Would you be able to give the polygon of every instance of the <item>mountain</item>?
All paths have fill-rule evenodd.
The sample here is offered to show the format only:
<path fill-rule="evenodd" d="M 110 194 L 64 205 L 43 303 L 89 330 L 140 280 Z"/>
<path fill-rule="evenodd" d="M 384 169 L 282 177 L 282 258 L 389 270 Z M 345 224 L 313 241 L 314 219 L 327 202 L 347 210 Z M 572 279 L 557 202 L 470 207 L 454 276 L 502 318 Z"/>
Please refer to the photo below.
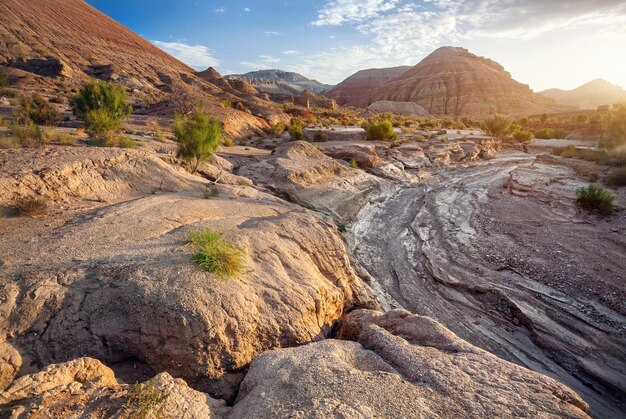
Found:
<path fill-rule="evenodd" d="M 362 70 L 349 77 L 330 90 L 325 93 L 325 96 L 336 100 L 339 105 L 349 105 L 357 103 L 362 103 L 362 99 L 370 94 L 377 89 L 382 87 L 411 68 L 410 66 L 401 66 L 399 67 Z"/>
<path fill-rule="evenodd" d="M 607 105 L 611 105 L 619 102 L 626 101 L 626 91 L 621 87 L 602 79 L 597 79 L 572 90 L 551 89 L 540 92 L 539 94 L 556 100 L 558 103 L 566 105 L 577 106 L 583 109 L 595 109 L 599 106 Z"/>
<path fill-rule="evenodd" d="M 90 76 L 113 79 L 132 88 L 147 89 L 167 84 L 183 75 L 192 75 L 194 70 L 142 38 L 130 30 L 81 0 L 1 0 L 0 5 L 0 63 L 43 76 L 57 76 L 84 79 Z"/>
<path fill-rule="evenodd" d="M 561 109 L 550 99 L 535 93 L 526 85 L 515 81 L 501 65 L 490 59 L 472 54 L 464 48 L 452 47 L 442 47 L 432 53 L 415 66 L 382 86 L 367 94 L 363 88 L 363 95 L 354 94 L 348 104 L 365 108 L 376 101 L 409 102 L 417 103 L 429 113 L 436 116 L 462 116 L 483 117 L 498 113 L 512 115 L 519 115 L 544 112 L 552 112 Z"/>
<path fill-rule="evenodd" d="M 295 72 L 287 72 L 274 69 L 249 72 L 249 73 L 238 75 L 231 75 L 224 77 L 228 80 L 242 80 L 247 82 L 261 92 L 272 94 L 298 94 L 306 90 L 319 94 L 323 93 L 333 86 L 325 84 L 309 79 Z"/>

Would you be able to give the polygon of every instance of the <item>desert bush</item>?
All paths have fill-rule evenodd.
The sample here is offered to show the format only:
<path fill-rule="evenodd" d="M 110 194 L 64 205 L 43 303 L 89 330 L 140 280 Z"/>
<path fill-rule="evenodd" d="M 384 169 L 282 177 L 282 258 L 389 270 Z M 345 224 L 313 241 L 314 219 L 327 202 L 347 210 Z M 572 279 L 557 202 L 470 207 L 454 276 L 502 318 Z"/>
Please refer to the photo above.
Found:
<path fill-rule="evenodd" d="M 52 136 L 51 141 L 56 144 L 61 145 L 67 146 L 76 145 L 77 141 L 76 137 L 73 136 L 65 132 L 57 132 Z"/>
<path fill-rule="evenodd" d="M 592 212 L 597 212 L 603 215 L 610 215 L 613 211 L 613 202 L 614 198 L 612 194 L 601 188 L 591 185 L 586 188 L 579 188 L 576 192 L 577 199 L 576 200 L 576 204 L 583 209 Z"/>
<path fill-rule="evenodd" d="M 292 121 L 292 122 L 289 128 L 289 133 L 292 141 L 300 141 L 304 139 L 303 128 L 301 122 L 297 121 Z"/>
<path fill-rule="evenodd" d="M 115 145 L 120 148 L 134 149 L 138 148 L 139 144 L 134 140 L 131 138 L 127 136 L 120 136 L 117 140 L 116 144 Z"/>
<path fill-rule="evenodd" d="M 285 124 L 279 122 L 279 123 L 274 124 L 271 128 L 272 134 L 273 134 L 278 137 L 279 136 L 280 136 L 284 133 L 287 128 Z"/>
<path fill-rule="evenodd" d="M 214 274 L 219 277 L 223 278 L 235 276 L 243 270 L 244 266 L 243 251 L 237 246 L 223 237 L 220 233 L 211 229 L 207 230 L 191 233 L 189 239 L 196 246 L 198 250 L 192 257 L 195 263 L 204 270 Z"/>
<path fill-rule="evenodd" d="M 380 120 L 372 123 L 367 126 L 367 139 L 375 141 L 395 141 L 397 138 L 397 134 L 394 130 L 392 123 L 388 120 Z"/>
<path fill-rule="evenodd" d="M 542 128 L 544 129 L 534 131 L 533 133 L 536 138 L 541 139 L 551 139 L 556 138 L 556 133 L 554 129 L 552 128 Z"/>
<path fill-rule="evenodd" d="M 236 110 L 250 114 L 252 114 L 252 112 L 241 102 L 237 102 L 234 107 Z"/>
<path fill-rule="evenodd" d="M 52 125 L 57 123 L 61 120 L 61 116 L 57 109 L 53 105 L 49 103 L 41 96 L 35 93 L 31 96 L 22 96 L 19 100 L 18 107 L 14 113 L 15 117 L 21 122 L 32 121 L 37 124 L 44 125 Z"/>
<path fill-rule="evenodd" d="M 176 115 L 173 127 L 174 134 L 178 143 L 177 156 L 184 159 L 188 162 L 192 173 L 195 173 L 202 162 L 208 160 L 219 145 L 222 137 L 222 129 L 219 122 L 209 117 L 209 115 L 198 109 L 194 115 L 190 117 L 179 114 Z"/>
<path fill-rule="evenodd" d="M 199 85 L 195 84 L 189 85 L 181 83 L 177 83 L 172 86 L 172 92 L 170 96 L 170 100 L 172 103 L 175 112 L 185 116 L 192 116 L 198 107 L 202 105 L 202 100 L 203 94 Z"/>
<path fill-rule="evenodd" d="M 18 95 L 16 91 L 11 89 L 5 88 L 0 88 L 0 97 L 11 98 L 16 98 Z"/>
<path fill-rule="evenodd" d="M 231 147 L 235 146 L 235 145 L 234 141 L 230 138 L 225 138 L 223 142 L 223 145 L 226 147 Z"/>
<path fill-rule="evenodd" d="M 626 186 L 626 166 L 619 168 L 615 170 L 605 179 L 605 183 L 611 187 L 619 187 Z"/>
<path fill-rule="evenodd" d="M 314 140 L 316 142 L 324 142 L 328 140 L 328 134 L 322 131 L 318 131 L 315 133 Z"/>
<path fill-rule="evenodd" d="M 204 199 L 210 199 L 218 196 L 219 194 L 219 190 L 214 187 L 209 187 L 204 191 L 203 195 Z"/>
<path fill-rule="evenodd" d="M 63 104 L 67 103 L 67 99 L 65 97 L 61 96 L 54 96 L 49 98 L 49 102 L 52 103 L 59 104 Z"/>
<path fill-rule="evenodd" d="M 512 125 L 512 121 L 504 116 L 500 115 L 495 115 L 483 121 L 482 127 L 488 135 L 498 138 L 502 139 L 509 135 L 511 131 Z"/>
<path fill-rule="evenodd" d="M 170 394 L 154 388 L 156 376 L 150 380 L 145 384 L 135 383 L 131 388 L 127 396 L 125 407 L 124 417 L 128 419 L 144 419 L 150 417 L 158 418 L 162 417 L 163 404 Z"/>
<path fill-rule="evenodd" d="M 352 159 L 351 159 L 350 163 L 350 167 L 354 169 L 358 169 L 358 163 L 356 159 L 354 158 Z"/>
<path fill-rule="evenodd" d="M 223 108 L 232 108 L 232 101 L 228 99 L 223 99 L 225 100 L 222 100 L 221 104 Z"/>
<path fill-rule="evenodd" d="M 121 124 L 126 117 L 132 112 L 132 107 L 126 103 L 126 97 L 124 87 L 108 82 L 91 82 L 83 85 L 77 95 L 71 98 L 70 102 L 72 107 L 73 113 L 84 122 L 87 132 L 96 139 L 103 141 L 110 138 L 119 132 Z"/>
<path fill-rule="evenodd" d="M 626 104 L 622 103 L 614 106 L 609 114 L 606 129 L 601 143 L 602 147 L 610 150 L 621 146 L 626 145 Z"/>
<path fill-rule="evenodd" d="M 346 224 L 340 223 L 338 225 L 337 223 L 337 228 L 340 233 L 345 233 L 347 230 Z"/>
<path fill-rule="evenodd" d="M 31 121 L 21 124 L 17 122 L 11 123 L 9 127 L 11 136 L 18 140 L 21 147 L 31 148 L 40 146 L 45 144 L 47 140 L 46 135 L 42 129 Z"/>
<path fill-rule="evenodd" d="M 17 216 L 31 216 L 43 214 L 47 208 L 47 203 L 43 199 L 35 197 L 21 197 L 16 199 L 13 203 L 13 207 L 14 211 Z"/>
<path fill-rule="evenodd" d="M 0 74 L 0 87 L 5 87 L 9 85 L 9 80 L 7 75 L 5 74 Z"/>
<path fill-rule="evenodd" d="M 533 135 L 532 132 L 525 130 L 518 130 L 514 132 L 513 131 L 512 138 L 518 143 L 528 143 L 533 139 Z"/>
<path fill-rule="evenodd" d="M 421 135 L 417 135 L 415 138 L 415 141 L 418 142 L 423 143 L 427 142 L 427 140 L 425 136 Z"/>
<path fill-rule="evenodd" d="M 16 149 L 21 147 L 21 145 L 19 141 L 15 138 L 11 137 L 6 137 L 0 136 L 0 149 Z"/>

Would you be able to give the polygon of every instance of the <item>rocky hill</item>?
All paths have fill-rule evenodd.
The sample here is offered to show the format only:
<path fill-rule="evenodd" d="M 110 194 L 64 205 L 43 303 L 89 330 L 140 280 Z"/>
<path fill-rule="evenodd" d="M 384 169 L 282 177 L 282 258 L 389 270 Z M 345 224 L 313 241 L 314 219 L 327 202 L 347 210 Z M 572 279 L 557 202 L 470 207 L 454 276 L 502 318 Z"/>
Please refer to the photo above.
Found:
<path fill-rule="evenodd" d="M 508 72 L 499 64 L 487 58 L 474 55 L 464 48 L 452 47 L 442 47 L 432 53 L 415 66 L 369 93 L 366 85 L 361 91 L 355 89 L 343 103 L 356 106 L 366 107 L 375 102 L 383 100 L 395 102 L 415 102 L 429 113 L 436 116 L 465 116 L 482 117 L 497 113 L 515 115 L 554 111 L 558 108 L 551 99 L 535 94 L 528 86 L 514 80 Z M 328 93 L 333 96 L 333 92 Z"/>
<path fill-rule="evenodd" d="M 409 66 L 401 66 L 392 68 L 372 69 L 362 70 L 349 77 L 330 90 L 325 93 L 326 96 L 336 100 L 339 105 L 352 105 L 358 103 L 362 103 L 363 98 L 367 96 L 377 89 L 384 86 L 390 81 L 401 75 L 412 67 Z"/>
<path fill-rule="evenodd" d="M 550 89 L 540 92 L 541 95 L 554 99 L 559 103 L 566 105 L 577 106 L 583 109 L 595 109 L 600 106 L 607 105 L 612 105 L 616 103 L 626 101 L 626 90 L 619 86 L 602 79 L 597 79 L 571 90 Z"/>
<path fill-rule="evenodd" d="M 245 74 L 225 76 L 227 80 L 241 80 L 249 83 L 261 92 L 272 94 L 298 94 L 306 90 L 319 94 L 328 90 L 334 86 L 321 83 L 315 80 L 309 79 L 295 72 L 290 72 L 274 69 L 249 72 Z"/>
<path fill-rule="evenodd" d="M 0 3 L 0 63 L 22 69 L 43 76 L 62 76 L 66 78 L 84 78 L 91 76 L 114 79 L 130 87 L 140 89 L 154 88 L 169 83 L 181 74 L 193 74 L 194 70 L 166 53 L 99 11 L 81 0 L 34 0 L 25 2 L 18 0 L 5 0 Z"/>

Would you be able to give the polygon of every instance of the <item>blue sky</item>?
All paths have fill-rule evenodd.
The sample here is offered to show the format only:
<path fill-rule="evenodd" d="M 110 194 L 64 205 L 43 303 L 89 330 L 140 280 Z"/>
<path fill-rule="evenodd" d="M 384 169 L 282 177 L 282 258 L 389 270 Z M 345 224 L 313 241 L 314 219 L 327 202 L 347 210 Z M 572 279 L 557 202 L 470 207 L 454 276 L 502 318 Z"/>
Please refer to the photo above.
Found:
<path fill-rule="evenodd" d="M 442 45 L 464 46 L 474 53 L 497 60 L 518 80 L 537 90 L 553 87 L 572 88 L 596 78 L 603 78 L 626 87 L 626 1 L 622 0 L 549 0 L 322 0 L 304 1 L 282 0 L 179 0 L 175 2 L 162 0 L 86 0 L 92 5 L 198 70 L 214 65 L 222 74 L 241 73 L 264 68 L 278 68 L 297 72 L 326 83 L 336 83 L 358 70 L 365 68 L 415 64 L 433 50 Z"/>

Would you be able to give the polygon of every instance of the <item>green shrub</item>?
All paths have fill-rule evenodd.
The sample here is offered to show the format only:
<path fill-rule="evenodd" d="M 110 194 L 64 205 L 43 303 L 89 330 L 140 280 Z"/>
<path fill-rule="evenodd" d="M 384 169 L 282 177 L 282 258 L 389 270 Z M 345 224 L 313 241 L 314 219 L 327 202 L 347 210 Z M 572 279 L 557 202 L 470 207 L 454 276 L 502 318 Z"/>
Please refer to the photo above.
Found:
<path fill-rule="evenodd" d="M 289 133 L 292 141 L 300 141 L 304 139 L 303 130 L 302 124 L 298 121 L 293 121 L 290 126 L 289 129 Z"/>
<path fill-rule="evenodd" d="M 555 130 L 552 128 L 544 128 L 542 129 L 534 132 L 535 137 L 539 139 L 552 139 L 557 137 L 556 134 Z"/>
<path fill-rule="evenodd" d="M 221 104 L 223 108 L 232 108 L 232 101 L 228 99 L 224 99 Z"/>
<path fill-rule="evenodd" d="M 510 120 L 504 116 L 500 115 L 495 115 L 483 121 L 482 127 L 488 135 L 498 138 L 502 139 L 509 135 L 512 129 L 512 125 L 513 121 Z"/>
<path fill-rule="evenodd" d="M 17 216 L 31 216 L 43 214 L 47 208 L 47 204 L 43 199 L 35 197 L 20 197 L 15 200 L 13 204 L 13 208 Z"/>
<path fill-rule="evenodd" d="M 116 146 L 120 148 L 135 149 L 139 146 L 137 142 L 131 138 L 127 136 L 122 136 L 118 138 Z"/>
<path fill-rule="evenodd" d="M 606 184 L 611 187 L 617 187 L 626 186 L 626 167 L 622 167 L 613 171 L 605 180 Z"/>
<path fill-rule="evenodd" d="M 614 198 L 612 194 L 601 188 L 591 185 L 586 188 L 581 188 L 576 191 L 576 204 L 583 209 L 588 211 L 595 212 L 605 215 L 610 215 L 613 211 L 613 202 Z"/>
<path fill-rule="evenodd" d="M 219 122 L 210 118 L 208 114 L 198 109 L 194 115 L 189 118 L 179 114 L 175 115 L 175 121 L 173 127 L 174 134 L 178 143 L 177 156 L 184 159 L 188 162 L 192 173 L 195 173 L 202 162 L 209 159 L 220 144 L 222 135 L 222 129 Z"/>
<path fill-rule="evenodd" d="M 314 140 L 316 142 L 324 142 L 328 140 L 328 134 L 322 131 L 318 131 L 315 133 Z"/>
<path fill-rule="evenodd" d="M 516 130 L 512 135 L 513 139 L 518 143 L 528 143 L 533 139 L 533 135 L 532 132 L 525 130 Z"/>
<path fill-rule="evenodd" d="M 338 232 L 345 233 L 347 230 L 347 228 L 345 224 L 341 223 L 337 224 L 337 226 Z"/>
<path fill-rule="evenodd" d="M 0 149 L 16 149 L 21 147 L 20 143 L 16 138 L 0 136 Z"/>
<path fill-rule="evenodd" d="M 204 192 L 203 196 L 205 200 L 206 199 L 210 199 L 215 197 L 219 195 L 219 190 L 214 187 L 208 187 Z"/>
<path fill-rule="evenodd" d="M 169 393 L 165 393 L 162 391 L 154 388 L 155 381 L 156 377 L 150 380 L 145 384 L 135 383 L 131 388 L 127 396 L 125 407 L 125 418 L 130 419 L 144 419 L 150 417 L 158 418 L 162 416 L 163 404 L 165 400 L 169 397 Z"/>
<path fill-rule="evenodd" d="M 22 122 L 31 121 L 41 125 L 52 125 L 57 123 L 61 120 L 61 116 L 57 109 L 51 104 L 47 102 L 44 98 L 37 94 L 33 94 L 32 96 L 23 96 L 19 98 L 18 108 L 14 113 L 17 119 Z"/>
<path fill-rule="evenodd" d="M 192 257 L 195 263 L 202 269 L 222 278 L 234 276 L 242 271 L 244 267 L 243 251 L 238 247 L 221 236 L 220 232 L 208 229 L 203 231 L 195 232 L 190 235 L 190 241 L 198 248 L 198 252 L 194 253 Z"/>
<path fill-rule="evenodd" d="M 132 111 L 132 107 L 126 103 L 126 98 L 125 89 L 121 86 L 108 82 L 91 82 L 83 85 L 80 90 L 79 94 L 71 98 L 70 102 L 72 107 L 73 113 L 84 122 L 86 130 L 90 135 L 102 140 L 106 137 L 118 132 L 123 121 Z"/>
<path fill-rule="evenodd" d="M 279 136 L 280 136 L 284 133 L 287 128 L 285 124 L 279 122 L 279 123 L 274 124 L 271 129 L 273 134 L 278 137 Z"/>
<path fill-rule="evenodd" d="M 397 134 L 394 129 L 392 123 L 388 120 L 382 120 L 371 123 L 367 128 L 367 139 L 374 141 L 395 141 L 397 138 Z"/>
<path fill-rule="evenodd" d="M 227 147 L 231 147 L 235 146 L 235 145 L 234 141 L 230 138 L 225 138 L 223 142 L 224 146 Z"/>
<path fill-rule="evenodd" d="M 354 158 L 352 159 L 351 159 L 350 163 L 350 167 L 354 169 L 358 169 L 358 163 L 356 159 Z"/>
<path fill-rule="evenodd" d="M 18 140 L 21 146 L 24 147 L 31 148 L 40 146 L 46 143 L 46 136 L 41 128 L 32 122 L 28 122 L 21 124 L 16 122 L 9 125 L 11 135 Z"/>
<path fill-rule="evenodd" d="M 9 85 L 9 80 L 7 75 L 5 74 L 0 74 L 0 87 L 5 87 Z"/>
<path fill-rule="evenodd" d="M 69 134 L 65 132 L 57 132 L 52 138 L 52 142 L 53 142 L 60 145 L 68 146 L 72 145 L 76 145 L 77 141 L 76 137 L 72 136 Z"/>

